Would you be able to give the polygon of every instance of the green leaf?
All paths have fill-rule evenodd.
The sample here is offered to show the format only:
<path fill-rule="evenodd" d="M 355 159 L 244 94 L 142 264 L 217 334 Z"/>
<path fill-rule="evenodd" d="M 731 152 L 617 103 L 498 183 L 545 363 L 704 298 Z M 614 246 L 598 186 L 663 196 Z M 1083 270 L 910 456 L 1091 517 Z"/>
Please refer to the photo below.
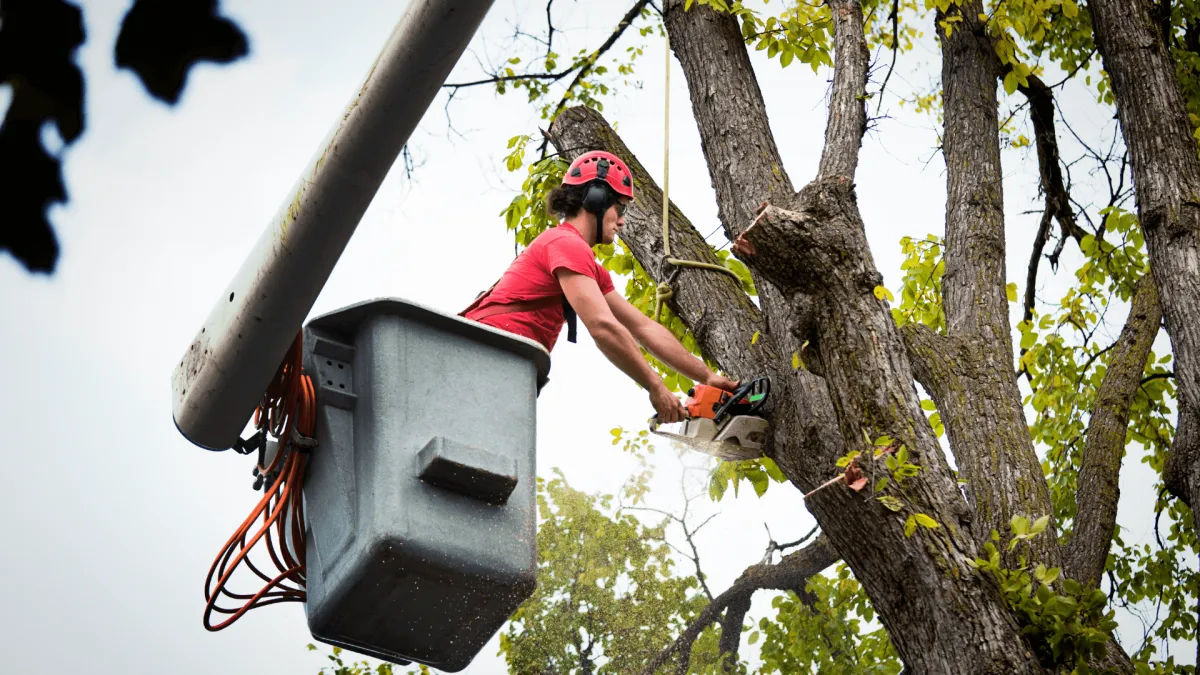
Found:
<path fill-rule="evenodd" d="M 939 523 L 931 517 L 924 513 L 917 513 L 913 516 L 918 524 L 928 529 L 934 529 L 939 527 Z"/>
<path fill-rule="evenodd" d="M 890 302 L 894 302 L 894 296 L 888 289 L 881 285 L 880 285 L 873 288 L 873 293 L 876 298 L 880 300 L 886 300 Z"/>
<path fill-rule="evenodd" d="M 792 356 L 792 366 L 794 370 L 798 370 L 801 365 L 799 354 L 798 352 L 794 352 Z"/>
<path fill-rule="evenodd" d="M 904 528 L 904 533 L 906 537 L 911 537 L 915 531 L 917 527 L 917 521 L 914 515 L 910 515 L 906 521 Z"/>
<path fill-rule="evenodd" d="M 1015 535 L 1026 535 L 1029 531 L 1029 522 L 1027 518 L 1019 515 L 1014 515 L 1010 520 L 1010 527 Z"/>
<path fill-rule="evenodd" d="M 750 343 L 752 346 L 756 344 L 760 336 L 760 332 L 756 330 L 753 334 Z"/>
<path fill-rule="evenodd" d="M 1016 283 L 1008 283 L 1006 286 L 1006 292 L 1007 298 L 1009 302 L 1017 302 L 1017 287 Z"/>
<path fill-rule="evenodd" d="M 928 399 L 923 399 L 920 403 L 922 409 L 928 411 L 936 411 L 937 409 L 936 404 L 932 400 Z"/>
<path fill-rule="evenodd" d="M 904 509 L 904 503 L 898 498 L 891 496 L 884 496 L 875 498 L 885 507 L 894 512 L 898 512 Z"/>
<path fill-rule="evenodd" d="M 1015 93 L 1018 87 L 1018 81 L 1015 73 L 1010 71 L 1010 72 L 1006 74 L 1003 81 L 1005 90 L 1008 95 Z"/>
<path fill-rule="evenodd" d="M 763 468 L 771 479 L 777 482 L 782 483 L 786 482 L 786 477 L 776 463 L 771 458 L 763 457 L 760 461 Z"/>
<path fill-rule="evenodd" d="M 1030 529 L 1030 535 L 1036 535 L 1042 533 L 1048 525 L 1051 516 L 1048 514 L 1039 518 L 1035 521 Z"/>
<path fill-rule="evenodd" d="M 765 471 L 759 470 L 746 473 L 746 477 L 750 481 L 757 496 L 762 497 L 768 489 L 770 481 Z"/>

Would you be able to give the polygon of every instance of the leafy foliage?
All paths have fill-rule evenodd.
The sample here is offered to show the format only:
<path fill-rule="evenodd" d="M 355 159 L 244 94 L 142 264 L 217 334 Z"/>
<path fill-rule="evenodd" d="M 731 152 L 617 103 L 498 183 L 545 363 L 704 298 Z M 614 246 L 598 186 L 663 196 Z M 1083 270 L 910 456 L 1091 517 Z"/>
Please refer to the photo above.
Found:
<path fill-rule="evenodd" d="M 793 591 L 772 599 L 773 616 L 760 619 L 757 631 L 751 633 L 747 641 L 753 646 L 761 637 L 762 673 L 826 673 L 834 675 L 855 675 L 862 674 L 895 675 L 903 669 L 884 628 L 874 624 L 875 612 L 861 586 L 844 564 L 838 564 L 830 575 L 818 575 L 809 580 L 802 596 Z"/>
<path fill-rule="evenodd" d="M 999 532 L 992 531 L 992 541 L 985 544 L 986 558 L 978 558 L 971 564 L 977 569 L 991 576 L 999 586 L 1006 602 L 1014 611 L 1035 654 L 1044 666 L 1057 668 L 1066 667 L 1081 675 L 1094 672 L 1088 664 L 1089 659 L 1103 657 L 1109 635 L 1116 627 L 1114 612 L 1106 608 L 1108 598 L 1098 589 L 1084 589 L 1075 580 L 1065 579 L 1061 582 L 1061 593 L 1056 585 L 1062 571 L 1058 568 L 1047 568 L 1040 563 L 1031 570 L 1023 554 L 1015 570 L 1004 567 L 996 544 L 1000 541 Z M 1043 516 L 1031 525 L 1027 519 L 1016 515 L 1009 524 L 1014 534 L 1008 545 L 1009 550 L 1041 534 L 1049 524 L 1049 516 Z"/>
<path fill-rule="evenodd" d="M 1078 284 L 1067 290 L 1056 310 L 1019 325 L 1022 349 L 1027 349 L 1019 364 L 1027 372 L 1032 393 L 1025 400 L 1035 413 L 1030 429 L 1035 441 L 1047 449 L 1043 466 L 1050 488 L 1056 519 L 1066 540 L 1075 516 L 1077 480 L 1087 423 L 1112 352 L 1096 338 L 1108 311 L 1117 301 L 1129 301 L 1137 280 L 1148 271 L 1142 236 L 1135 216 L 1118 208 L 1102 209 L 1104 237 L 1086 236 L 1080 248 L 1087 258 L 1074 273 Z M 1107 565 L 1113 601 L 1127 608 L 1154 604 L 1156 618 L 1147 624 L 1147 637 L 1188 641 L 1196 640 L 1195 602 L 1200 590 L 1200 576 L 1186 564 L 1200 553 L 1188 508 L 1182 502 L 1168 497 L 1160 478 L 1174 437 L 1173 413 L 1176 391 L 1167 368 L 1173 358 L 1169 353 L 1160 357 L 1151 351 L 1144 369 L 1144 380 L 1133 399 L 1126 436 L 1127 448 L 1142 449 L 1142 461 L 1156 472 L 1155 544 L 1130 545 L 1119 530 Z M 1136 651 L 1134 658 L 1149 665 L 1157 650 L 1149 638 Z M 1165 541 L 1158 529 L 1164 516 L 1168 524 Z"/>
<path fill-rule="evenodd" d="M 611 496 L 593 496 L 571 489 L 558 471 L 551 480 L 538 479 L 538 502 L 542 519 L 538 534 L 539 562 L 537 591 L 520 608 L 501 637 L 501 651 L 513 673 L 636 673 L 681 631 L 688 620 L 706 604 L 694 577 L 676 576 L 669 548 L 663 541 L 662 525 L 649 528 L 627 513 L 614 513 Z M 714 659 L 715 642 L 708 640 L 699 645 L 692 659 Z"/>
<path fill-rule="evenodd" d="M 946 321 L 941 292 L 945 266 L 943 258 L 943 245 L 941 239 L 935 235 L 930 234 L 918 241 L 906 236 L 900 242 L 902 252 L 906 257 L 900 268 L 905 274 L 902 280 L 900 305 L 892 309 L 893 318 L 900 327 L 912 322 L 921 322 L 940 334 L 946 331 Z"/>

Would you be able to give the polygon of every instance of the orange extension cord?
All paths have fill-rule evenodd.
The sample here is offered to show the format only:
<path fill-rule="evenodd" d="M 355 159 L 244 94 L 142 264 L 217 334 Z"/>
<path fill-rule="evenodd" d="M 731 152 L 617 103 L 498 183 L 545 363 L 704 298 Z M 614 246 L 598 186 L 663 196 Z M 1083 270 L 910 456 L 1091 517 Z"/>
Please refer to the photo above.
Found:
<path fill-rule="evenodd" d="M 214 561 L 205 582 L 205 598 L 204 627 L 210 631 L 219 631 L 234 623 L 250 609 L 283 602 L 303 602 L 305 598 L 305 545 L 302 488 L 308 458 L 307 451 L 315 435 L 316 417 L 315 391 L 311 378 L 302 371 L 302 337 L 298 334 L 255 413 L 255 426 L 279 440 L 279 450 L 268 467 L 258 466 L 259 474 L 267 478 L 279 472 L 250 514 L 230 538 Z M 242 563 L 266 584 L 254 594 L 235 593 L 225 588 L 234 572 Z M 273 577 L 257 568 L 249 558 L 250 551 L 265 537 L 267 551 L 275 569 Z M 223 597 L 242 603 L 239 608 L 226 608 L 217 604 Z M 213 612 L 229 617 L 213 625 Z M 255 522 L 261 518 L 261 523 L 251 535 Z"/>

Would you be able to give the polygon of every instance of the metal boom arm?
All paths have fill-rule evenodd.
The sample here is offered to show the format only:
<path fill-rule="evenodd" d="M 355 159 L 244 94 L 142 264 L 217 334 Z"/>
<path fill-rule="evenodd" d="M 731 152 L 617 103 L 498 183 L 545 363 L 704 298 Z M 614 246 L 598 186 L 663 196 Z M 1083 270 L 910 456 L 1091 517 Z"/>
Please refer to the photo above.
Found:
<path fill-rule="evenodd" d="M 179 363 L 172 377 L 174 419 L 178 429 L 192 443 L 212 450 L 233 446 L 388 171 L 478 28 L 493 0 L 412 0 L 368 74 L 360 90 L 220 298 Z"/>

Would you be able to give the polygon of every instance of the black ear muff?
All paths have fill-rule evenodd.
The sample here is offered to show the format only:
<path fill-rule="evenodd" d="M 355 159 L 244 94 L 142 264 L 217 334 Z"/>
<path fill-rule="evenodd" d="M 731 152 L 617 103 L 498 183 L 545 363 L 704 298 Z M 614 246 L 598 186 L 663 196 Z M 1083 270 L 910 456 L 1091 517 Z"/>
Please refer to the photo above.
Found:
<path fill-rule="evenodd" d="M 594 182 L 588 186 L 582 201 L 582 207 L 586 210 L 594 214 L 603 214 L 611 205 L 610 189 L 606 184 Z"/>
<path fill-rule="evenodd" d="M 602 243 L 603 234 L 602 227 L 604 214 L 616 201 L 615 193 L 606 183 L 595 181 L 588 185 L 582 201 L 582 208 L 592 214 L 595 218 L 595 238 L 594 245 Z"/>

